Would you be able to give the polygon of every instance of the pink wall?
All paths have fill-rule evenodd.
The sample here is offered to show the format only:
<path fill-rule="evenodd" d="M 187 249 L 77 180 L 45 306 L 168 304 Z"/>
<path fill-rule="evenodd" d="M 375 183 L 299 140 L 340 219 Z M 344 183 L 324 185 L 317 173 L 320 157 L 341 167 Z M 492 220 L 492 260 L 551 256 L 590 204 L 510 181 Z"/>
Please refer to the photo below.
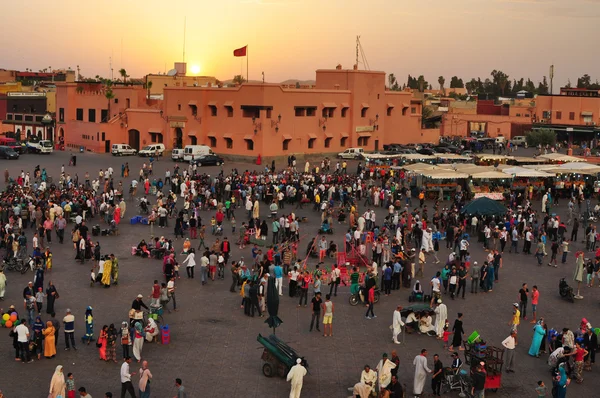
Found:
<path fill-rule="evenodd" d="M 537 121 L 541 121 L 543 119 L 548 123 L 571 125 L 586 125 L 582 113 L 583 112 L 592 112 L 591 122 L 600 125 L 600 97 L 582 97 L 566 96 L 538 96 L 536 99 L 536 108 L 535 112 Z M 551 112 L 550 118 L 544 116 L 545 111 Z M 573 121 L 570 117 L 571 112 L 573 113 Z"/>

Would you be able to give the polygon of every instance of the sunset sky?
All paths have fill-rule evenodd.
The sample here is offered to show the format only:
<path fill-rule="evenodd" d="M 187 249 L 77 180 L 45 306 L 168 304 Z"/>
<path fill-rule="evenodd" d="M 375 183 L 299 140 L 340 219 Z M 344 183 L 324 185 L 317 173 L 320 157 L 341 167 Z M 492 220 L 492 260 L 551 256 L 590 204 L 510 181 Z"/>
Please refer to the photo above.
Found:
<path fill-rule="evenodd" d="M 529 77 L 536 82 L 548 73 L 549 65 L 555 64 L 555 88 L 586 73 L 600 80 L 600 54 L 597 50 L 597 40 L 600 35 L 600 0 L 251 0 L 225 0 L 213 1 L 191 0 L 59 0 L 50 1 L 30 0 L 25 3 L 17 1 L 1 3 L 0 22 L 5 33 L 0 36 L 0 44 L 3 51 L 0 68 L 12 69 L 75 68 L 80 64 L 82 76 L 109 76 L 109 57 L 113 57 L 114 75 L 123 66 L 133 78 L 170 69 L 174 62 L 182 60 L 184 20 L 187 16 L 186 60 L 189 66 L 199 64 L 202 74 L 225 80 L 245 71 L 245 60 L 231 56 L 233 49 L 249 44 L 250 79 L 260 79 L 263 70 L 267 81 L 276 82 L 291 78 L 314 79 L 314 70 L 321 68 L 333 68 L 339 63 L 350 69 L 355 60 L 355 37 L 359 34 L 371 69 L 393 73 L 404 83 L 408 74 L 423 75 L 436 86 L 438 75 L 444 75 L 448 83 L 453 74 L 466 79 L 479 76 L 486 79 L 492 69 L 500 69 L 512 77 Z"/>

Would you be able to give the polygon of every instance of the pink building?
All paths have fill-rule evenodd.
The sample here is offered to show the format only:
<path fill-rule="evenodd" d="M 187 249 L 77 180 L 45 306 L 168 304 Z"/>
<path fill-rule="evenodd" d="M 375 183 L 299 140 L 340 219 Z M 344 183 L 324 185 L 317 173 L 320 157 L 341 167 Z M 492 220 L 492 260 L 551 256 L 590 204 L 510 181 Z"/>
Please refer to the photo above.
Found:
<path fill-rule="evenodd" d="M 152 143 L 164 143 L 167 149 L 180 148 L 190 144 L 209 145 L 218 154 L 253 157 L 269 157 L 299 154 L 337 153 L 351 147 L 363 147 L 367 150 L 380 150 L 385 143 L 438 142 L 439 130 L 421 130 L 421 102 L 413 98 L 411 92 L 394 92 L 385 90 L 385 72 L 344 70 L 339 67 L 333 70 L 317 70 L 315 87 L 310 89 L 285 88 L 277 84 L 246 84 L 231 88 L 205 87 L 164 87 L 164 100 L 148 102 L 144 88 L 132 86 L 113 86 L 114 99 L 107 101 L 102 85 L 81 83 L 58 83 L 57 88 L 57 135 L 64 138 L 67 147 L 76 148 L 82 146 L 88 150 L 107 153 L 113 143 L 126 143 L 136 148 Z"/>

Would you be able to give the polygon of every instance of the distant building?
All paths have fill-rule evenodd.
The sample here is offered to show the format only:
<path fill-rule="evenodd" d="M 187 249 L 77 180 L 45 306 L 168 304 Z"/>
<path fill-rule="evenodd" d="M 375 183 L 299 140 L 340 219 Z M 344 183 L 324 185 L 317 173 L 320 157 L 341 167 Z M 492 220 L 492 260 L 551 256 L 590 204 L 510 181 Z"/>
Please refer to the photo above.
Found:
<path fill-rule="evenodd" d="M 14 132 L 17 139 L 27 139 L 32 136 L 44 139 L 54 140 L 54 120 L 51 114 L 47 110 L 47 100 L 46 93 L 40 92 L 9 92 L 6 96 L 6 113 L 3 122 L 3 132 Z"/>

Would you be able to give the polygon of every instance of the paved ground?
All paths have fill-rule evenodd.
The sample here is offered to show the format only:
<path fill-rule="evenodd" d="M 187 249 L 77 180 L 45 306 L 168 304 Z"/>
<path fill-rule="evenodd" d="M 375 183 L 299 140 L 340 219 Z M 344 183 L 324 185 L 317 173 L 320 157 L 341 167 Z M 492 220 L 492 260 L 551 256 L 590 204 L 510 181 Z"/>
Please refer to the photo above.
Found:
<path fill-rule="evenodd" d="M 181 377 L 191 397 L 285 397 L 289 392 L 289 386 L 283 379 L 263 377 L 261 370 L 261 346 L 256 340 L 257 333 L 268 334 L 269 330 L 263 319 L 245 317 L 239 308 L 240 296 L 229 292 L 229 279 L 201 286 L 199 279 L 189 280 L 184 277 L 177 283 L 180 312 L 164 315 L 171 328 L 171 345 L 146 344 L 142 356 L 148 360 L 153 374 L 152 397 L 170 397 L 175 395 L 174 378 Z M 325 338 L 315 332 L 309 334 L 310 312 L 308 308 L 296 309 L 296 301 L 284 295 L 281 300 L 280 315 L 284 322 L 276 333 L 310 361 L 310 373 L 305 379 L 302 397 L 348 397 L 347 388 L 357 382 L 364 364 L 375 366 L 382 353 L 397 348 L 401 359 L 400 379 L 412 393 L 413 370 L 412 361 L 422 348 L 427 348 L 431 356 L 438 351 L 444 364 L 449 363 L 449 357 L 435 338 L 416 335 L 406 335 L 405 345 L 392 345 L 389 327 L 396 304 L 408 305 L 408 290 L 403 290 L 383 299 L 375 308 L 377 319 L 365 320 L 363 307 L 348 305 L 348 288 L 343 287 L 335 301 L 334 338 Z M 468 295 L 466 300 L 447 301 L 451 323 L 458 311 L 465 313 L 464 323 L 467 334 L 476 329 L 492 344 L 498 345 L 508 333 L 512 303 L 518 300 L 517 293 L 522 283 L 538 284 L 541 294 L 539 311 L 551 328 L 577 327 L 583 315 L 595 326 L 600 325 L 600 318 L 597 312 L 600 289 L 583 288 L 584 299 L 573 304 L 559 299 L 557 285 L 561 277 L 572 278 L 574 262 L 571 256 L 567 265 L 558 268 L 538 267 L 533 256 L 506 254 L 499 283 L 490 294 Z M 148 226 L 122 224 L 120 237 L 99 237 L 103 253 L 115 253 L 120 259 L 120 284 L 109 289 L 89 288 L 89 266 L 75 263 L 71 245 L 53 243 L 54 269 L 44 280 L 53 280 L 62 296 L 55 306 L 61 315 L 68 306 L 76 316 L 77 337 L 84 332 L 83 314 L 87 304 L 94 307 L 96 331 L 104 324 L 119 323 L 126 318 L 132 300 L 139 292 L 148 296 L 153 279 L 161 278 L 161 262 L 129 256 L 130 247 L 149 235 Z M 77 387 L 85 386 L 94 397 L 102 397 L 105 391 L 112 391 L 117 397 L 120 389 L 119 365 L 100 362 L 94 345 L 65 353 L 61 337 L 57 358 L 27 365 L 14 362 L 12 342 L 7 336 L 0 340 L 0 356 L 3 360 L 3 370 L 0 374 L 0 386 L 6 397 L 46 397 L 53 369 L 58 364 L 75 374 Z M 520 343 L 517 349 L 517 373 L 503 376 L 503 387 L 492 396 L 532 397 L 537 379 L 550 384 L 549 372 L 543 359 L 530 358 L 527 354 L 532 335 L 530 323 L 524 323 L 520 329 Z M 77 168 L 67 167 L 68 172 L 82 177 L 86 170 L 95 175 L 99 169 L 110 164 L 118 171 L 123 161 L 128 161 L 134 176 L 143 160 L 135 157 L 116 158 L 105 155 L 84 154 L 79 156 Z M 14 176 L 22 169 L 32 172 L 36 164 L 46 167 L 51 175 L 57 175 L 61 164 L 68 164 L 68 153 L 60 152 L 49 156 L 25 155 L 18 161 L 2 161 Z M 12 303 L 21 306 L 21 293 L 31 274 L 23 276 L 9 272 L 6 300 L 1 305 L 6 308 Z M 582 385 L 571 384 L 568 395 L 594 396 L 593 390 L 600 385 L 597 381 L 598 368 L 594 368 Z M 317 232 L 319 216 L 308 209 L 296 212 L 309 217 L 310 223 L 301 225 L 303 234 L 311 236 Z M 172 161 L 160 161 L 154 170 L 162 175 L 167 167 L 173 167 Z M 472 244 L 473 260 L 484 261 L 484 251 Z M 231 258 L 251 257 L 249 247 L 242 253 L 235 247 Z M 334 238 L 341 245 L 344 227 L 337 226 Z M 426 267 L 427 281 L 437 270 L 433 264 Z M 125 218 L 129 219 L 136 210 L 130 205 Z M 236 164 L 239 170 L 256 167 L 246 164 Z M 563 200 L 558 212 L 564 212 L 567 204 Z M 242 212 L 238 211 L 238 226 L 243 219 Z M 218 168 L 210 167 L 210 173 L 218 173 Z M 163 232 L 170 237 L 173 233 L 170 229 Z M 442 248 L 441 256 L 449 253 Z M 384 212 L 379 209 L 379 220 Z"/>

